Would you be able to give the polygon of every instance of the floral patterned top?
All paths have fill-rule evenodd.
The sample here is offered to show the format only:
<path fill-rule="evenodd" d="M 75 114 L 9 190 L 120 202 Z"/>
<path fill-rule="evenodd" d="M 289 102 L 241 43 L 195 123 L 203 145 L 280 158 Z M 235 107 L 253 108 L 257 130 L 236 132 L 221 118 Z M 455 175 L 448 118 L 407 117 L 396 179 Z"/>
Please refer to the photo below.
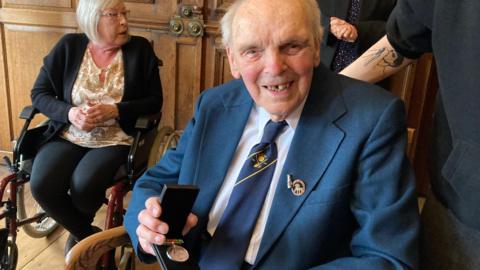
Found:
<path fill-rule="evenodd" d="M 73 105 L 86 109 L 89 105 L 101 103 L 106 104 L 114 104 L 120 102 L 123 96 L 124 88 L 124 67 L 121 49 L 117 54 L 109 66 L 103 69 L 99 68 L 94 62 L 89 49 L 87 49 L 84 56 L 82 63 L 72 90 L 72 101 Z M 121 128 L 117 120 L 112 119 L 105 122 L 88 132 L 77 128 L 73 125 L 69 124 L 59 136 L 73 143 L 83 147 L 96 148 L 115 145 L 131 145 L 133 141 L 132 137 L 127 135 Z M 104 81 L 100 81 L 100 74 L 104 71 Z"/>

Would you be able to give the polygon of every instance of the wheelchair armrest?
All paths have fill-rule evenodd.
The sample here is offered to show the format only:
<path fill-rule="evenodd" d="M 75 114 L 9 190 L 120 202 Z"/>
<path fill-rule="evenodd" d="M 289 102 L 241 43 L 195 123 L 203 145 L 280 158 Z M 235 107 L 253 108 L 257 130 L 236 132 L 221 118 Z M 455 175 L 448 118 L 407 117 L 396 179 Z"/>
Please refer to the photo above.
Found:
<path fill-rule="evenodd" d="M 157 133 L 157 128 L 161 118 L 161 112 L 155 114 L 143 116 L 138 118 L 135 126 L 136 132 L 132 146 L 131 146 L 127 161 L 127 174 L 132 184 L 147 168 L 148 164 L 149 154 L 156 137 Z"/>
<path fill-rule="evenodd" d="M 31 105 L 24 107 L 21 112 L 19 116 L 20 119 L 24 119 L 25 121 L 13 149 L 13 158 L 14 164 L 18 163 L 20 155 L 24 155 L 24 159 L 28 159 L 34 156 L 36 152 L 39 145 L 39 141 L 41 141 L 41 136 L 48 126 L 37 127 L 29 130 L 29 125 L 34 117 L 39 111 Z"/>
<path fill-rule="evenodd" d="M 25 106 L 22 110 L 19 117 L 21 118 L 19 119 L 32 120 L 35 115 L 35 114 L 39 113 L 39 111 L 31 105 L 27 106 Z"/>
<path fill-rule="evenodd" d="M 113 249 L 129 244 L 130 240 L 128 234 L 123 226 L 121 226 L 96 233 L 82 240 L 70 250 L 65 259 L 65 269 L 69 270 L 78 269 L 96 269 L 97 263 L 103 254 Z"/>
<path fill-rule="evenodd" d="M 151 129 L 153 126 L 157 126 L 159 121 L 160 121 L 162 113 L 161 112 L 157 112 L 159 113 L 148 115 L 144 115 L 137 118 L 135 125 L 135 129 L 139 130 L 140 131 Z"/>

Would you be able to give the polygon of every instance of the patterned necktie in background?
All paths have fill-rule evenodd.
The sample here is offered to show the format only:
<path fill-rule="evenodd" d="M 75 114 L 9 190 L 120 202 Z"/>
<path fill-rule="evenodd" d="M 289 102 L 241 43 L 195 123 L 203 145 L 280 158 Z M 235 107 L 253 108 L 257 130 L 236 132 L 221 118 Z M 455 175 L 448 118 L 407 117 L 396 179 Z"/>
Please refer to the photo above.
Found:
<path fill-rule="evenodd" d="M 200 261 L 200 265 L 201 269 L 212 270 L 232 270 L 241 268 L 257 219 L 261 210 L 273 176 L 277 159 L 277 148 L 274 141 L 279 134 L 287 124 L 285 121 L 279 122 L 274 122 L 270 120 L 265 126 L 263 135 L 260 143 L 253 146 L 240 172 L 225 210 L 222 216 L 211 241 L 208 245 Z"/>
<path fill-rule="evenodd" d="M 357 46 L 357 42 L 349 42 L 341 40 L 338 46 L 334 56 L 332 64 L 331 69 L 337 73 L 339 72 L 355 60 L 357 56 L 356 48 Z M 360 10 L 360 0 L 351 0 L 351 4 L 349 9 L 347 15 L 346 21 L 351 24 L 355 25 L 358 19 Z"/>

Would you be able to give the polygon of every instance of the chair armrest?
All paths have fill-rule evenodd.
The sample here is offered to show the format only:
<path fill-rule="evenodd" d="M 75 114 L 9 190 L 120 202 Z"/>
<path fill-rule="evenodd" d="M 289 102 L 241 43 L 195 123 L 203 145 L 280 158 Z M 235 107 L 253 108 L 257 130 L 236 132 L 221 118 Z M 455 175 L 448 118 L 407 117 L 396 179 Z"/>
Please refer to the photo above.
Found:
<path fill-rule="evenodd" d="M 157 133 L 157 128 L 160 122 L 161 116 L 161 112 L 155 114 L 142 116 L 137 119 L 135 126 L 136 130 L 134 140 L 129 152 L 127 162 L 127 174 L 131 182 L 132 182 L 142 174 L 146 169 L 148 165 L 149 154 L 156 137 Z"/>
<path fill-rule="evenodd" d="M 70 250 L 65 259 L 65 270 L 84 269 L 96 269 L 97 263 L 103 254 L 113 249 L 129 244 L 130 240 L 128 234 L 123 226 L 119 226 L 111 229 L 96 233 L 82 240 L 78 243 Z"/>
<path fill-rule="evenodd" d="M 135 129 L 140 130 L 146 130 L 150 129 L 155 126 L 158 126 L 158 122 L 160 121 L 162 113 L 161 112 L 157 112 L 159 113 L 148 115 L 143 115 L 138 118 L 137 119 L 135 125 Z"/>
<path fill-rule="evenodd" d="M 17 164 L 21 155 L 23 155 L 24 159 L 28 159 L 34 156 L 36 152 L 39 145 L 38 141 L 40 140 L 43 133 L 47 127 L 45 126 L 41 127 L 37 127 L 29 130 L 29 126 L 31 121 L 34 117 L 39 111 L 31 105 L 30 105 L 23 108 L 18 118 L 25 120 L 24 124 L 16 142 L 13 148 L 13 158 L 14 164 Z"/>
<path fill-rule="evenodd" d="M 32 120 L 35 115 L 35 114 L 39 113 L 39 111 L 31 105 L 27 106 L 25 106 L 22 110 L 20 114 L 19 118 L 27 120 Z"/>

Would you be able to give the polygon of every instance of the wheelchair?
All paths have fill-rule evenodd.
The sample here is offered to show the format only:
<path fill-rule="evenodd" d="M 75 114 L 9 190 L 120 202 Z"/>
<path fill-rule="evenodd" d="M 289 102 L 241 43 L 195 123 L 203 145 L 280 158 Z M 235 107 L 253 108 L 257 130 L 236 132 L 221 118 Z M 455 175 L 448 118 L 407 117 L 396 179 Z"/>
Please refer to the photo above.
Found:
<path fill-rule="evenodd" d="M 133 249 L 131 245 L 130 239 L 123 226 L 119 226 L 92 235 L 84 239 L 74 246 L 65 259 L 65 270 L 72 270 L 107 269 L 98 264 L 102 259 L 103 254 L 109 252 L 114 253 L 118 250 L 119 256 L 118 270 L 135 270 L 135 257 Z M 153 144 L 153 151 L 150 152 L 149 163 L 149 167 L 155 164 L 165 153 L 169 149 L 176 147 L 183 131 L 178 130 L 174 130 L 170 127 L 164 126 L 159 131 Z"/>
<path fill-rule="evenodd" d="M 39 238 L 47 236 L 57 228 L 58 224 L 43 211 L 30 194 L 29 182 L 32 164 L 36 153 L 39 148 L 42 135 L 48 126 L 44 124 L 33 128 L 29 128 L 31 121 L 38 112 L 33 106 L 26 106 L 19 115 L 25 122 L 13 150 L 13 157 L 11 162 L 8 158 L 4 158 L 11 173 L 1 180 L 0 185 L 1 206 L 4 210 L 0 215 L 0 219 L 5 219 L 5 228 L 0 230 L 0 269 L 11 270 L 15 269 L 18 261 L 18 249 L 16 242 L 18 228 L 22 227 L 26 234 L 32 237 Z M 131 189 L 136 179 L 146 170 L 150 156 L 150 150 L 156 140 L 157 130 L 161 117 L 160 113 L 139 117 L 136 121 L 134 139 L 125 162 L 117 171 L 114 177 L 114 184 L 110 190 L 109 196 L 104 201 L 107 206 L 107 216 L 105 220 L 105 230 L 122 225 L 125 211 L 123 205 L 124 197 Z M 107 255 L 102 262 L 104 269 L 111 269 L 111 261 Z M 4 201 L 3 196 L 6 190 L 10 196 Z"/>

